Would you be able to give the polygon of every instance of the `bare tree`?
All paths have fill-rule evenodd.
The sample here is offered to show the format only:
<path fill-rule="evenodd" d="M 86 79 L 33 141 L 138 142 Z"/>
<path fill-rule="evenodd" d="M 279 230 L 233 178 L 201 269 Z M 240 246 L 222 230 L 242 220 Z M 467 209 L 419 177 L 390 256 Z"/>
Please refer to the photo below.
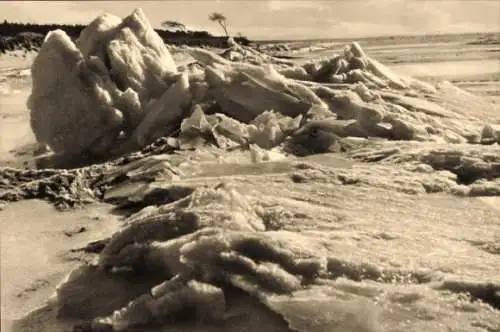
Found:
<path fill-rule="evenodd" d="M 165 21 L 161 23 L 161 26 L 168 29 L 177 29 L 182 31 L 186 31 L 186 26 L 183 24 L 179 22 L 173 21 Z"/>
<path fill-rule="evenodd" d="M 219 23 L 223 29 L 227 37 L 229 38 L 229 34 L 227 28 L 227 19 L 224 15 L 220 13 L 215 12 L 209 15 L 209 17 L 210 21 Z"/>

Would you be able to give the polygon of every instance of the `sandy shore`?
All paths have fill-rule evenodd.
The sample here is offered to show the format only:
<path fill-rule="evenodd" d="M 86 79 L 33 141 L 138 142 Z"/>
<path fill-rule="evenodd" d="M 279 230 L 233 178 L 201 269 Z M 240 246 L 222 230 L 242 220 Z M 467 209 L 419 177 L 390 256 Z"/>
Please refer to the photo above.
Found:
<path fill-rule="evenodd" d="M 118 217 L 110 213 L 110 206 L 105 204 L 94 205 L 68 212 L 58 212 L 48 202 L 37 200 L 28 200 L 7 205 L 0 211 L 1 243 L 1 267 L 2 331 L 8 331 L 10 322 L 14 319 L 20 318 L 25 313 L 43 305 L 52 294 L 59 283 L 70 271 L 82 263 L 85 259 L 82 254 L 69 252 L 72 249 L 77 249 L 86 246 L 89 242 L 106 237 L 113 233 L 119 225 Z"/>

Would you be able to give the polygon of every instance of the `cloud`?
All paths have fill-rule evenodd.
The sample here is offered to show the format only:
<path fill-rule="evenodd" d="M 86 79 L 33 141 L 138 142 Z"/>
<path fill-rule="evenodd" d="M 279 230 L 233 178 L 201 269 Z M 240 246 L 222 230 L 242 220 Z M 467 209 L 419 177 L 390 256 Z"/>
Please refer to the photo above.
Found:
<path fill-rule="evenodd" d="M 318 1 L 298 1 L 276 0 L 268 0 L 267 5 L 268 9 L 272 11 L 282 11 L 302 9 L 307 9 L 320 10 L 326 7 L 324 4 Z"/>
<path fill-rule="evenodd" d="M 3 1 L 0 5 L 0 12 L 3 14 L 4 18 L 10 21 L 18 21 L 36 23 L 34 22 L 53 23 L 59 23 L 88 24 L 92 18 L 100 14 L 102 12 L 95 7 L 86 7 L 82 6 L 75 11 L 75 3 L 62 1 L 53 2 L 49 1 L 45 2 L 31 1 Z"/>

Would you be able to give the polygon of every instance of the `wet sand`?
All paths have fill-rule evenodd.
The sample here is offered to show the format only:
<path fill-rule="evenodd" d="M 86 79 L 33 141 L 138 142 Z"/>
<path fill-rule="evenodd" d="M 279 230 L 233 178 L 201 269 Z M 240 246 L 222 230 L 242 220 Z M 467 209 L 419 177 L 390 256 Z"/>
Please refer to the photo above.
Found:
<path fill-rule="evenodd" d="M 111 206 L 104 204 L 94 205 L 68 212 L 59 212 L 47 202 L 38 200 L 27 200 L 7 205 L 0 211 L 1 243 L 1 265 L 2 331 L 7 331 L 11 320 L 19 318 L 25 313 L 43 305 L 48 298 L 54 293 L 56 287 L 67 274 L 85 260 L 81 254 L 69 252 L 70 250 L 85 247 L 89 242 L 109 236 L 118 228 L 119 224 L 118 216 L 110 214 Z"/>

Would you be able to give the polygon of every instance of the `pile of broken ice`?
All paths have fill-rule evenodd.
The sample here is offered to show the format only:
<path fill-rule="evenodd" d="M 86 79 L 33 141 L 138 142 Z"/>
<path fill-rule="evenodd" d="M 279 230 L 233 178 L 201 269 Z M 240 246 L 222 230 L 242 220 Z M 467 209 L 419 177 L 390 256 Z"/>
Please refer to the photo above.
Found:
<path fill-rule="evenodd" d="M 123 20 L 108 14 L 99 17 L 84 29 L 75 44 L 62 30 L 49 33 L 32 67 L 33 89 L 27 105 L 31 110 L 31 125 L 38 141 L 60 155 L 111 155 L 144 147 L 160 137 L 176 136 L 193 137 L 193 126 L 199 133 L 211 131 L 219 143 L 255 143 L 266 148 L 279 144 L 308 120 L 329 118 L 333 134 L 340 136 L 379 137 L 387 139 L 479 143 L 482 139 L 491 143 L 500 138 L 499 128 L 489 124 L 481 137 L 484 121 L 474 118 L 460 105 L 443 101 L 439 92 L 455 88 L 445 84 L 438 88 L 414 79 L 398 75 L 365 54 L 357 42 L 348 46 L 344 54 L 328 60 L 297 66 L 236 44 L 220 55 L 204 49 L 184 48 L 185 53 L 195 59 L 193 63 L 178 68 L 169 51 L 141 11 L 137 10 Z"/>
<path fill-rule="evenodd" d="M 39 142 L 48 146 L 58 155 L 111 157 L 142 148 L 137 158 L 130 154 L 98 169 L 82 169 L 89 176 L 79 176 L 68 170 L 61 175 L 48 170 L 47 176 L 60 176 L 61 190 L 49 193 L 56 198 L 89 187 L 90 194 L 121 206 L 138 204 L 145 207 L 129 217 L 121 229 L 108 240 L 94 267 L 112 273 L 124 268 L 161 274 L 161 283 L 127 303 L 109 303 L 109 310 L 90 324 L 97 330 L 104 325 L 118 331 L 163 319 L 189 306 L 200 318 L 220 320 L 226 316 L 225 284 L 243 290 L 285 317 L 290 293 L 299 299 L 307 292 L 316 296 L 328 288 L 312 282 L 336 273 L 362 275 L 367 267 L 373 278 L 387 278 L 400 273 L 378 270 L 367 265 L 352 265 L 327 257 L 326 248 L 315 235 L 274 229 L 271 222 L 277 212 L 254 203 L 227 184 L 212 185 L 210 177 L 173 184 L 182 168 L 173 166 L 172 155 L 152 156 L 145 152 L 159 142 L 165 143 L 172 149 L 192 149 L 209 143 L 223 151 L 241 147 L 256 151 L 282 147 L 296 154 L 339 151 L 347 145 L 370 140 L 371 148 L 348 151 L 352 158 L 368 163 L 382 161 L 369 176 L 371 186 L 387 180 L 377 175 L 391 171 L 387 164 L 403 164 L 394 175 L 395 186 L 408 180 L 414 169 L 418 176 L 420 189 L 430 193 L 455 183 L 455 177 L 443 171 L 436 175 L 433 170 L 451 170 L 472 182 L 476 178 L 497 179 L 500 172 L 498 157 L 489 148 L 462 144 L 460 150 L 422 142 L 493 144 L 500 141 L 500 128 L 494 124 L 495 115 L 482 100 L 447 83 L 434 86 L 396 73 L 366 55 L 357 43 L 350 44 L 342 54 L 323 61 L 298 66 L 246 47 L 233 45 L 221 54 L 198 48 L 167 48 L 138 9 L 124 20 L 108 15 L 100 16 L 86 28 L 75 43 L 62 31 L 53 31 L 48 35 L 32 67 L 33 91 L 28 102 L 33 130 Z M 77 299 L 85 297 L 77 281 L 86 276 L 76 269 L 58 289 L 57 298 L 61 307 L 74 308 L 80 313 L 86 308 Z M 350 184 L 362 181 L 366 168 L 358 167 L 353 173 L 329 175 L 342 183 Z M 38 198 L 45 182 L 32 181 L 22 190 Z M 178 67 L 169 51 L 189 55 L 193 62 Z M 16 176 L 10 169 L 10 179 L 23 180 L 28 174 Z M 491 191 L 498 195 L 498 182 L 491 181 Z M 401 144 L 400 140 L 420 141 Z M 74 296 L 74 283 L 79 293 Z M 68 183 L 75 188 L 63 188 Z"/>

